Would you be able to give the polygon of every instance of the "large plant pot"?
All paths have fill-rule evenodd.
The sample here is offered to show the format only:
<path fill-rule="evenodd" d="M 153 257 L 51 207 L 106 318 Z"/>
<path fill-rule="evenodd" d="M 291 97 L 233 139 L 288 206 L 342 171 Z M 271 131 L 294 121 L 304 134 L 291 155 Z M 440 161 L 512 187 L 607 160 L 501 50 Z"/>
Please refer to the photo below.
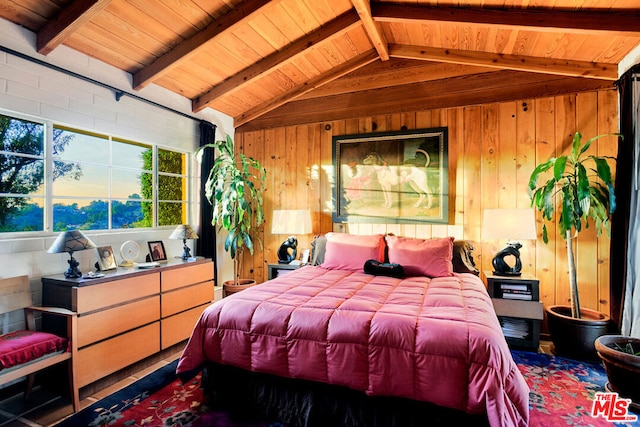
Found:
<path fill-rule="evenodd" d="M 596 339 L 595 346 L 598 355 L 602 361 L 609 381 L 607 385 L 608 390 L 617 392 L 620 396 L 631 399 L 635 405 L 640 405 L 640 356 L 636 356 L 617 349 L 616 344 L 623 346 L 630 342 L 636 352 L 640 351 L 640 339 L 627 336 L 617 335 L 605 335 Z"/>
<path fill-rule="evenodd" d="M 578 319 L 571 317 L 571 306 L 555 305 L 546 308 L 549 331 L 554 347 L 554 351 L 557 355 L 582 360 L 596 360 L 598 357 L 595 348 L 595 340 L 609 331 L 610 324 L 610 320 L 609 316 L 593 310 L 582 308 L 581 313 L 582 317 Z"/>
<path fill-rule="evenodd" d="M 255 285 L 256 281 L 252 279 L 239 279 L 237 286 L 233 280 L 223 282 L 223 289 L 225 297 L 235 293 L 239 292 Z"/>

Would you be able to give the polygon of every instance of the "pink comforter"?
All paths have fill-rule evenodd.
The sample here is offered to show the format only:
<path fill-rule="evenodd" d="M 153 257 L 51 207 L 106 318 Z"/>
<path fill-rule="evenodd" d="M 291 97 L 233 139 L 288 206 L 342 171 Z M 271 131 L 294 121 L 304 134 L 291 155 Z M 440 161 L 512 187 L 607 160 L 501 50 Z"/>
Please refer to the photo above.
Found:
<path fill-rule="evenodd" d="M 511 356 L 484 285 L 476 276 L 466 274 L 434 279 L 415 277 L 401 279 L 307 266 L 219 301 L 206 309 L 197 324 L 178 364 L 177 373 L 187 372 L 202 366 L 207 359 L 253 371 L 340 385 L 365 392 L 370 395 L 396 396 L 425 401 L 475 414 L 486 412 L 491 426 L 526 426 L 528 422 L 528 388 Z"/>

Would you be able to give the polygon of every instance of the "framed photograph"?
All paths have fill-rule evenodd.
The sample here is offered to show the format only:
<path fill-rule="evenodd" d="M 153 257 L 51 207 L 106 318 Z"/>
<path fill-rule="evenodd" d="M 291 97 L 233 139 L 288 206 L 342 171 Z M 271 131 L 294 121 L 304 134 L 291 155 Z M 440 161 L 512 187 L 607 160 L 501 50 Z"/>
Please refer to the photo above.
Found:
<path fill-rule="evenodd" d="M 150 259 L 154 262 L 167 260 L 165 249 L 162 241 L 149 241 L 148 243 Z"/>
<path fill-rule="evenodd" d="M 333 159 L 335 175 L 333 186 L 333 222 L 398 223 L 448 223 L 448 138 L 447 127 L 404 131 L 338 136 L 333 136 Z"/>
<path fill-rule="evenodd" d="M 98 255 L 98 266 L 100 271 L 110 270 L 118 268 L 117 266 L 113 250 L 112 250 L 111 246 L 104 246 L 96 248 Z"/>

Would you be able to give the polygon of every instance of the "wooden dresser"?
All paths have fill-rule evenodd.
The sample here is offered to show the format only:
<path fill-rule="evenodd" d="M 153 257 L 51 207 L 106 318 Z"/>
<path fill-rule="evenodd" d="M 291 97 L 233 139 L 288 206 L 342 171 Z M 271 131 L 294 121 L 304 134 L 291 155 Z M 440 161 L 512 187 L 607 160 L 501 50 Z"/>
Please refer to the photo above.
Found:
<path fill-rule="evenodd" d="M 106 271 L 104 277 L 89 279 L 67 279 L 62 275 L 42 277 L 43 293 L 43 306 L 65 307 L 78 313 L 78 352 L 76 385 L 82 387 L 180 342 L 188 338 L 200 314 L 214 300 L 214 272 L 212 259 L 199 258 L 195 261 L 187 262 L 177 259 L 152 269 L 140 269 L 133 267 L 120 267 L 113 271 Z M 43 318 L 43 328 L 55 330 L 58 326 L 50 318 Z"/>

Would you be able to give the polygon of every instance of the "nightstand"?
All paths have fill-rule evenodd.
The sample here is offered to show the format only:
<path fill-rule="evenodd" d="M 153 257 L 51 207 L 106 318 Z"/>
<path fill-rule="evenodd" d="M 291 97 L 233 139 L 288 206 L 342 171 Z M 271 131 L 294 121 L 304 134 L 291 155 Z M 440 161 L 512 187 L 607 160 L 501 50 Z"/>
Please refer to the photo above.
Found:
<path fill-rule="evenodd" d="M 296 269 L 300 268 L 303 264 L 268 264 L 268 280 L 272 279 L 285 274 Z"/>
<path fill-rule="evenodd" d="M 510 347 L 520 347 L 537 350 L 539 346 L 540 334 L 540 322 L 543 318 L 543 305 L 539 300 L 539 280 L 531 276 L 498 276 L 486 271 L 487 288 L 507 342 Z"/>

